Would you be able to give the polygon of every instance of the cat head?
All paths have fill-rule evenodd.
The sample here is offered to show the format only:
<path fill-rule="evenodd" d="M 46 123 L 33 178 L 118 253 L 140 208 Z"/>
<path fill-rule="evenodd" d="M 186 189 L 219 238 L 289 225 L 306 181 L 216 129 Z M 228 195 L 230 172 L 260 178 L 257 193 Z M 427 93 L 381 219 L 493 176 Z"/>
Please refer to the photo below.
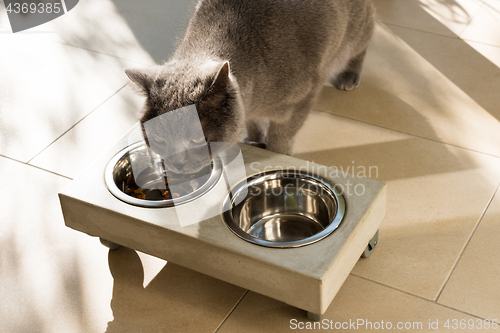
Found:
<path fill-rule="evenodd" d="M 124 71 L 135 85 L 137 89 L 146 99 L 140 118 L 140 122 L 146 144 L 163 159 L 166 169 L 175 173 L 194 173 L 204 168 L 210 161 L 210 156 L 218 152 L 211 150 L 210 142 L 236 142 L 240 140 L 244 130 L 244 112 L 236 81 L 230 73 L 229 62 L 205 61 L 201 63 L 173 61 L 161 66 L 157 66 L 140 69 L 128 69 Z"/>

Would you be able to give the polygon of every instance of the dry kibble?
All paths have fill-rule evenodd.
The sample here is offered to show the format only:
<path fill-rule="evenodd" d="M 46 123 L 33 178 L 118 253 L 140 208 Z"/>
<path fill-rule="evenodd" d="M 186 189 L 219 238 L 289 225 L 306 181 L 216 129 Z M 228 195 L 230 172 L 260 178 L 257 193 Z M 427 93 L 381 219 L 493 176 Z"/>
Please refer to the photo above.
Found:
<path fill-rule="evenodd" d="M 164 190 L 166 191 L 162 192 L 162 196 L 164 200 L 168 200 L 172 198 L 171 197 L 169 190 Z"/>
<path fill-rule="evenodd" d="M 146 195 L 140 190 L 127 190 L 125 193 L 129 195 L 138 199 L 146 200 Z"/>

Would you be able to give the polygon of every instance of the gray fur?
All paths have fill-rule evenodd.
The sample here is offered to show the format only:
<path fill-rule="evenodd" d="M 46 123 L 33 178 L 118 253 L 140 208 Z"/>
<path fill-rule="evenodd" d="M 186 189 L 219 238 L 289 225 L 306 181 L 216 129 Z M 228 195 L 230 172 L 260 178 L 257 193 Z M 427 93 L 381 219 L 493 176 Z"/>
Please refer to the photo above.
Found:
<path fill-rule="evenodd" d="M 184 37 L 172 58 L 162 66 L 139 70 L 127 70 L 127 74 L 148 98 L 143 111 L 141 123 L 158 115 L 189 104 L 196 104 L 207 141 L 219 141 L 234 142 L 240 140 L 246 129 L 249 140 L 268 144 L 267 148 L 275 152 L 291 154 L 293 138 L 304 122 L 325 80 L 330 79 L 338 89 L 353 90 L 359 83 L 362 64 L 373 30 L 374 8 L 369 0 L 199 0 Z M 225 62 L 229 62 L 229 76 L 214 90 L 213 86 Z"/>

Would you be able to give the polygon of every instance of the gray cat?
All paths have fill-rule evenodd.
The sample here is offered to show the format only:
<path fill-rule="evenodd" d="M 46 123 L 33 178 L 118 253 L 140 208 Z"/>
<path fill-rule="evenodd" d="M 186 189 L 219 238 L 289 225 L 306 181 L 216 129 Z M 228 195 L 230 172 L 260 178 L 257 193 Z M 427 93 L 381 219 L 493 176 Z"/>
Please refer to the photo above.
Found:
<path fill-rule="evenodd" d="M 359 86 L 362 63 L 374 28 L 374 8 L 369 0 L 199 0 L 184 37 L 171 59 L 163 65 L 140 69 L 127 69 L 126 73 L 147 98 L 142 114 L 141 125 L 160 115 L 191 104 L 195 105 L 205 138 L 194 138 L 188 126 L 173 125 L 156 120 L 156 130 L 149 131 L 146 142 L 158 151 L 171 149 L 175 151 L 188 150 L 206 142 L 239 142 L 246 131 L 248 140 L 267 144 L 267 149 L 280 153 L 291 154 L 293 138 L 304 122 L 324 82 L 328 79 L 339 89 L 351 90 Z M 180 170 L 188 168 L 190 156 L 185 153 L 177 158 L 175 169 Z"/>

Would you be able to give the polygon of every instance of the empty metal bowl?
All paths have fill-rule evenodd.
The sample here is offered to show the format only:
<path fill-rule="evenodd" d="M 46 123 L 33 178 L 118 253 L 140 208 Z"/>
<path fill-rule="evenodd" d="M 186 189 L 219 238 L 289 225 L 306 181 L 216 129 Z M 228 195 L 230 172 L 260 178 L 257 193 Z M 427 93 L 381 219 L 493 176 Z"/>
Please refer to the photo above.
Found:
<path fill-rule="evenodd" d="M 283 248 L 304 246 L 319 241 L 333 232 L 340 224 L 344 216 L 346 207 L 343 195 L 330 181 L 312 174 L 293 170 L 279 170 L 266 172 L 249 178 L 237 185 L 234 191 L 226 197 L 224 204 L 223 220 L 232 232 L 247 241 L 261 246 Z"/>
<path fill-rule="evenodd" d="M 209 191 L 221 177 L 221 164 L 219 160 L 213 160 L 211 165 L 197 174 L 167 177 L 163 174 L 159 173 L 157 168 L 154 167 L 154 159 L 148 147 L 142 142 L 138 142 L 127 147 L 114 156 L 108 164 L 105 170 L 104 180 L 110 192 L 117 198 L 127 203 L 138 206 L 145 207 L 170 207 L 174 205 L 178 205 L 195 199 Z M 172 187 L 183 190 L 178 193 L 171 193 L 171 199 L 165 199 L 160 189 L 166 189 L 170 190 Z M 134 170 L 140 174 L 134 176 Z"/>

